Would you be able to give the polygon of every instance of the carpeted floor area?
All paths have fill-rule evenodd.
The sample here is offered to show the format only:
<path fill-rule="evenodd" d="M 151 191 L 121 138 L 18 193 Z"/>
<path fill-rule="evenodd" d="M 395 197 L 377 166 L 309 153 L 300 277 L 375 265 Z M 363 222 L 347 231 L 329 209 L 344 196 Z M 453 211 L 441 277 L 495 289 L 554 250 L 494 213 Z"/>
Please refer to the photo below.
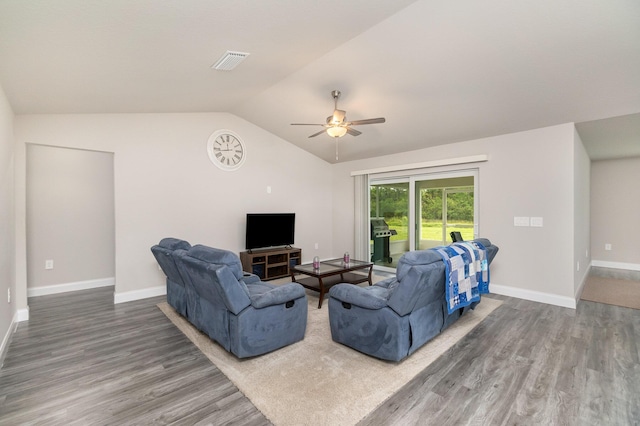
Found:
<path fill-rule="evenodd" d="M 640 281 L 625 280 L 601 276 L 590 275 L 587 279 L 581 296 L 581 300 L 591 301 L 636 309 L 640 309 Z"/>
<path fill-rule="evenodd" d="M 503 302 L 485 297 L 474 311 L 468 313 L 441 334 L 400 363 L 382 361 L 363 354 L 332 341 L 328 321 L 328 306 L 317 310 L 317 297 L 308 294 L 309 312 L 307 329 L 304 340 L 263 356 L 241 360 L 230 354 L 197 330 L 166 303 L 157 305 L 165 314 L 251 401 L 275 425 L 350 425 L 356 423 L 459 341 Z"/>

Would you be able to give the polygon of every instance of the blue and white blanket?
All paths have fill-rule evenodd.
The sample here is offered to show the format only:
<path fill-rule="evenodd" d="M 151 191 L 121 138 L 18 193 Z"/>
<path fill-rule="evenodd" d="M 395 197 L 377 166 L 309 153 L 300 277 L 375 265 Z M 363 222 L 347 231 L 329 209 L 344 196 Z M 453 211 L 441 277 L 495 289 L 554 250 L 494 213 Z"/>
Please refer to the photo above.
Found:
<path fill-rule="evenodd" d="M 489 270 L 485 247 L 476 241 L 454 243 L 448 246 L 439 247 L 435 248 L 442 257 L 445 264 L 445 284 L 448 312 L 451 313 L 458 309 L 480 300 L 480 295 L 489 293 Z"/>

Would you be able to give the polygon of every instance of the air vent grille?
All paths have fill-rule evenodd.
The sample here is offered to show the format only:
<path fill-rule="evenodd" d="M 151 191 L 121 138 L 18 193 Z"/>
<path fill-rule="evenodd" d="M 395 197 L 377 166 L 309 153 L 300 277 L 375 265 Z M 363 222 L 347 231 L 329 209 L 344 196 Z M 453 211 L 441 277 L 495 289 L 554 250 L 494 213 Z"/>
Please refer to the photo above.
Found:
<path fill-rule="evenodd" d="M 249 55 L 249 53 L 228 51 L 211 67 L 217 70 L 229 71 L 233 69 Z"/>

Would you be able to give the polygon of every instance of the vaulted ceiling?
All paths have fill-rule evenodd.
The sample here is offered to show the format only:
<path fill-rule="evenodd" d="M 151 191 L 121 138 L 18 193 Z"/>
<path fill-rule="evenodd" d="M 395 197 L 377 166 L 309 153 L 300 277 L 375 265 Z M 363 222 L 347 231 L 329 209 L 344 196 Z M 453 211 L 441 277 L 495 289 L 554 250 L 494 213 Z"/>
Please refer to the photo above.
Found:
<path fill-rule="evenodd" d="M 0 0 L 0 82 L 16 114 L 179 112 L 231 112 L 330 162 L 336 162 L 334 141 L 328 136 L 306 137 L 321 128 L 289 125 L 295 122 L 322 123 L 333 111 L 332 89 L 342 90 L 339 108 L 346 110 L 349 121 L 384 116 L 388 122 L 358 127 L 362 135 L 339 138 L 341 162 L 571 122 L 575 123 L 592 159 L 640 156 L 640 2 L 634 0 L 541 0 L 525 2 L 498 0 L 475 1 L 417 0 L 276 0 L 272 1 L 202 0 Z M 247 52 L 251 55 L 233 71 L 218 71 L 210 68 L 226 50 Z"/>

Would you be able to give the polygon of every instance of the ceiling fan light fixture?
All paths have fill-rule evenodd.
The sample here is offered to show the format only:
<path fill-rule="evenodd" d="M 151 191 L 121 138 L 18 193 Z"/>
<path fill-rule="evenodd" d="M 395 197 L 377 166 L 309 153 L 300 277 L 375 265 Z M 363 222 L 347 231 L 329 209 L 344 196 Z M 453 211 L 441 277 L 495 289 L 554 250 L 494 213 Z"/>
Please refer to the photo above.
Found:
<path fill-rule="evenodd" d="M 345 127 L 337 126 L 335 127 L 328 127 L 326 131 L 329 136 L 336 138 L 344 136 L 347 132 L 347 128 Z"/>

